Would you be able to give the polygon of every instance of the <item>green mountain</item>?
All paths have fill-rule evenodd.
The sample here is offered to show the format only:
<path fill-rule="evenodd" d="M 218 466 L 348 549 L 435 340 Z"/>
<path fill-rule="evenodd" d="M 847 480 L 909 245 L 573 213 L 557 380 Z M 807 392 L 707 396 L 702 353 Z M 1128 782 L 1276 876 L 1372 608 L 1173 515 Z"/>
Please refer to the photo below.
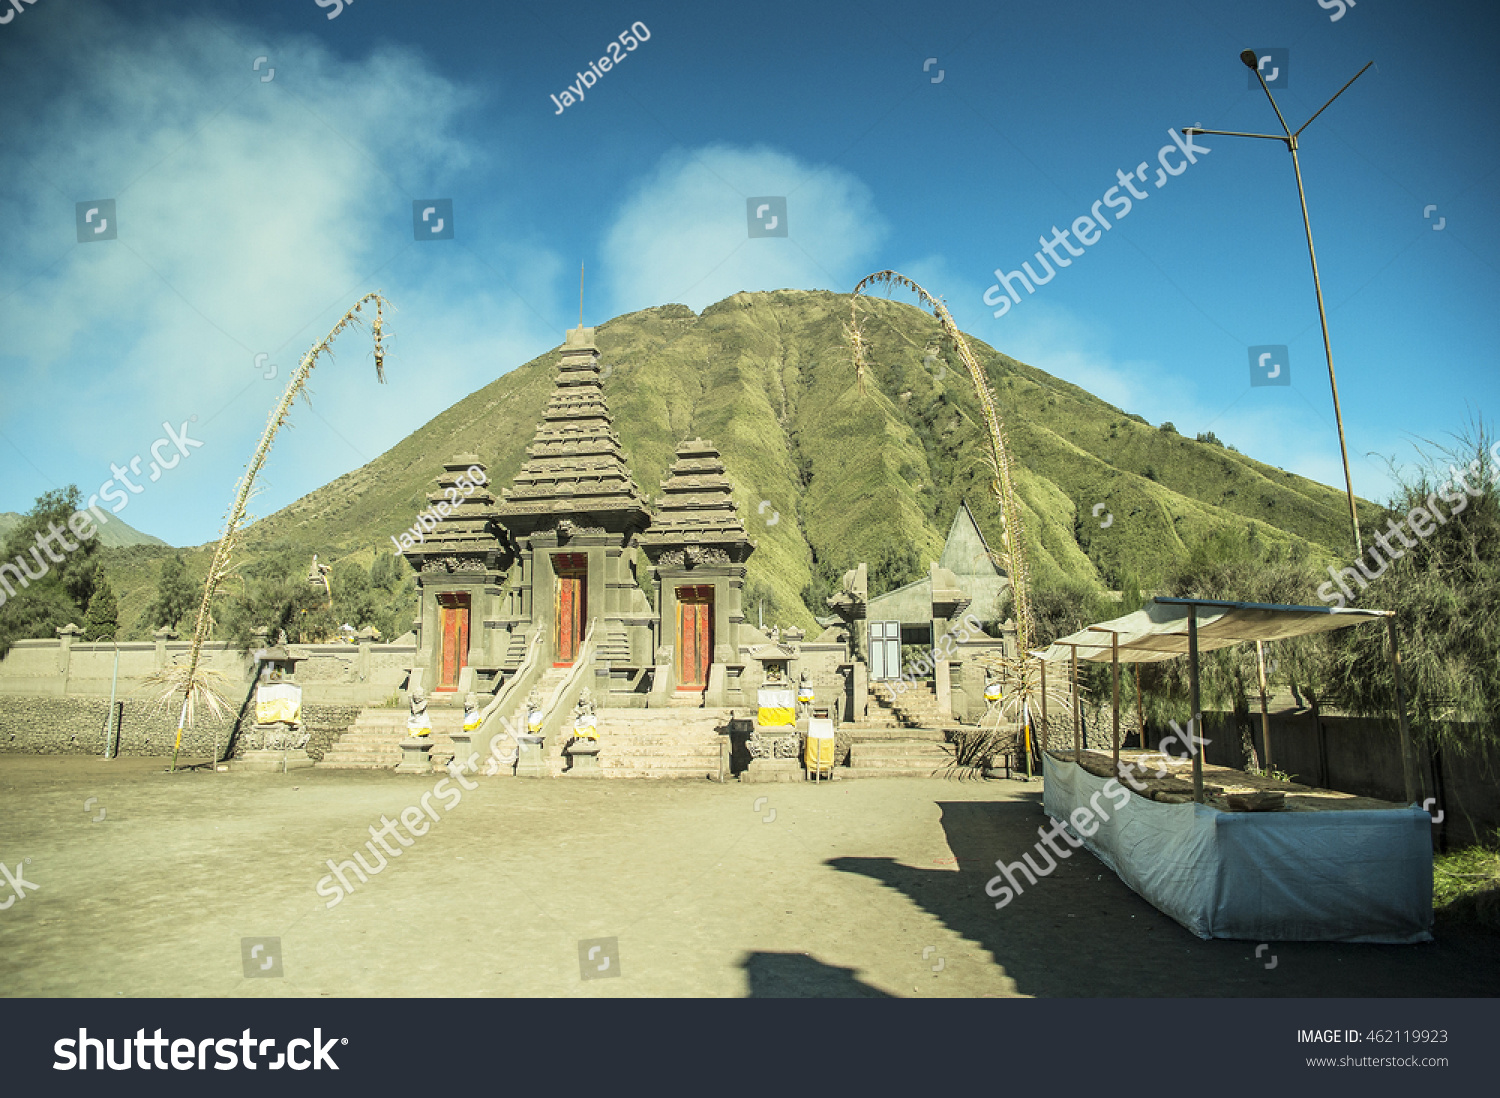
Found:
<path fill-rule="evenodd" d="M 680 440 L 702 436 L 721 448 L 742 518 L 758 546 L 749 563 L 749 594 L 766 602 L 766 621 L 812 626 L 803 590 L 822 614 L 822 596 L 843 570 L 864 559 L 880 590 L 911 578 L 937 557 L 956 508 L 966 498 L 992 547 L 1002 544 L 978 405 L 967 376 L 931 316 L 911 305 L 875 298 L 860 303 L 870 362 L 864 392 L 857 385 L 846 336 L 850 297 L 829 292 L 786 290 L 735 294 L 697 314 L 682 304 L 665 305 L 615 318 L 595 330 L 607 374 L 604 389 L 638 484 L 653 497 Z M 1219 446 L 1164 430 L 969 337 L 995 392 L 1015 461 L 1033 583 L 1045 587 L 1071 577 L 1104 590 L 1133 574 L 1148 585 L 1195 540 L 1226 526 L 1331 561 L 1347 535 L 1342 493 Z M 246 557 L 275 552 L 332 560 L 390 550 L 390 537 L 412 524 L 443 461 L 460 452 L 477 453 L 499 491 L 516 472 L 552 389 L 557 353 L 553 350 L 507 373 L 424 424 L 385 454 L 257 523 L 246 532 Z M 150 584 L 119 582 L 122 622 L 132 619 Z"/>
<path fill-rule="evenodd" d="M 138 545 L 161 546 L 166 547 L 168 543 L 158 538 L 141 532 L 128 525 L 118 516 L 109 514 L 107 510 L 108 522 L 95 525 L 98 531 L 96 538 L 100 545 L 110 548 L 117 548 Z M 2 512 L 0 516 L 0 540 L 4 539 L 22 520 L 22 516 L 14 512 Z"/>

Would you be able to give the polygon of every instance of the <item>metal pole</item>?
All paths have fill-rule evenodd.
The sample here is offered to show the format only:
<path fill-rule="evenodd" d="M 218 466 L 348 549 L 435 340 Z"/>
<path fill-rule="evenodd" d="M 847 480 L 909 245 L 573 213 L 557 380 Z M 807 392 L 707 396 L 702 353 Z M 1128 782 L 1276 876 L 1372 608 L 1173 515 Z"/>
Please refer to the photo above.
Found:
<path fill-rule="evenodd" d="M 115 714 L 119 661 L 119 645 L 116 641 L 114 652 L 114 662 L 109 709 L 106 722 L 104 752 L 105 759 L 116 758 L 117 752 L 118 728 L 116 723 Z M 111 743 L 112 737 L 116 742 L 115 750 L 111 751 Z"/>
<path fill-rule="evenodd" d="M 1265 769 L 1269 771 L 1272 765 L 1272 753 L 1267 702 L 1267 679 L 1264 655 L 1263 641 L 1257 639 L 1256 648 L 1262 722 L 1263 744 L 1265 755 Z"/>
<path fill-rule="evenodd" d="M 1112 633 L 1113 712 L 1113 761 L 1115 774 L 1119 774 L 1120 732 L 1120 719 L 1119 690 L 1120 686 L 1118 652 L 1118 633 Z"/>
<path fill-rule="evenodd" d="M 1201 736 L 1199 657 L 1196 610 L 1196 604 L 1190 604 L 1189 609 L 1188 627 L 1189 651 L 1190 705 L 1192 712 L 1189 728 L 1189 748 L 1192 755 L 1193 771 L 1193 798 L 1195 803 L 1203 803 L 1203 788 L 1202 755 L 1196 742 Z"/>
<path fill-rule="evenodd" d="M 1333 361 L 1325 307 L 1320 281 L 1297 150 L 1297 138 L 1291 135 L 1286 141 L 1291 152 L 1305 227 L 1327 364 L 1346 487 L 1347 501 L 1357 555 L 1363 556 L 1363 549 L 1357 516 Z"/>
<path fill-rule="evenodd" d="M 1398 646 L 1394 617 L 1390 615 L 1386 619 L 1397 698 L 1400 745 L 1405 795 L 1408 805 L 1419 801 L 1415 774 L 1411 756 L 1411 747 L 1401 662 Z"/>
<path fill-rule="evenodd" d="M 1298 156 L 1298 139 L 1302 131 L 1374 64 L 1369 62 L 1295 132 L 1291 131 L 1260 70 L 1256 51 L 1248 49 L 1239 54 L 1241 61 L 1254 72 L 1282 127 L 1285 136 L 1235 131 L 1221 131 L 1192 127 L 1183 130 L 1186 135 L 1209 134 L 1249 137 L 1282 141 L 1287 147 L 1292 156 L 1306 233 L 1330 381 L 1353 536 L 1357 551 L 1361 556 L 1363 551 L 1347 454 L 1347 449 L 1332 357 L 1326 314 Z"/>

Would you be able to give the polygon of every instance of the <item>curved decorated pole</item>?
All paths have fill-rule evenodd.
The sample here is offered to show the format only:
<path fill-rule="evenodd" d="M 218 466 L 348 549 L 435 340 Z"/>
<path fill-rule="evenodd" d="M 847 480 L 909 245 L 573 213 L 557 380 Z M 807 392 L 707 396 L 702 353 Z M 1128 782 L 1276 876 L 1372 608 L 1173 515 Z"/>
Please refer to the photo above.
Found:
<path fill-rule="evenodd" d="M 861 279 L 852 292 L 850 335 L 856 375 L 862 392 L 865 384 L 865 342 L 858 325 L 857 304 L 861 291 L 871 283 L 903 287 L 912 291 L 935 316 L 967 370 L 985 419 L 990 461 L 995 474 L 992 487 L 1002 511 L 1004 553 L 1010 576 L 1020 665 L 1024 665 L 1032 640 L 1029 579 L 1025 555 L 1023 521 L 1013 482 L 1011 461 L 1002 421 L 983 371 L 944 305 L 913 280 L 892 270 L 884 270 Z"/>
<path fill-rule="evenodd" d="M 230 569 L 230 560 L 256 477 L 264 464 L 279 427 L 286 421 L 295 397 L 305 389 L 306 381 L 320 356 L 329 352 L 331 343 L 347 326 L 360 323 L 362 307 L 373 301 L 376 315 L 371 323 L 377 379 L 384 384 L 383 309 L 389 304 L 377 291 L 364 295 L 333 327 L 327 335 L 304 355 L 279 402 L 271 412 L 266 427 L 240 481 L 206 578 L 188 663 L 153 675 L 156 684 L 168 686 L 161 703 L 180 689 L 182 698 L 171 769 L 175 771 L 184 729 L 192 720 L 197 699 L 203 700 L 216 715 L 221 711 L 222 701 L 210 680 L 208 670 L 200 667 L 201 650 L 212 625 L 211 605 L 214 594 Z"/>

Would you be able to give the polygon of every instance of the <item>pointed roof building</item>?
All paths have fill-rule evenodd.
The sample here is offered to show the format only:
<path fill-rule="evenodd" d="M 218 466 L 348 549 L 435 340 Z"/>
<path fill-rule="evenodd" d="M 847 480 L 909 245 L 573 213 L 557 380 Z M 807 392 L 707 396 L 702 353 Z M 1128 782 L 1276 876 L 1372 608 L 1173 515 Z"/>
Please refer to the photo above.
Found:
<path fill-rule="evenodd" d="M 567 332 L 552 396 L 527 452 L 528 458 L 494 510 L 497 518 L 519 538 L 566 522 L 578 528 L 593 527 L 628 536 L 645 528 L 651 519 L 648 502 L 634 481 L 604 398 L 600 377 L 599 355 L 592 328 L 578 328 Z"/>
<path fill-rule="evenodd" d="M 702 555 L 718 549 L 722 554 L 721 563 L 742 565 L 756 546 L 750 541 L 734 506 L 732 491 L 720 453 L 711 442 L 695 438 L 676 447 L 676 458 L 667 478 L 661 484 L 662 494 L 657 500 L 651 526 L 641 538 L 640 546 L 654 565 L 667 550 L 697 547 Z"/>

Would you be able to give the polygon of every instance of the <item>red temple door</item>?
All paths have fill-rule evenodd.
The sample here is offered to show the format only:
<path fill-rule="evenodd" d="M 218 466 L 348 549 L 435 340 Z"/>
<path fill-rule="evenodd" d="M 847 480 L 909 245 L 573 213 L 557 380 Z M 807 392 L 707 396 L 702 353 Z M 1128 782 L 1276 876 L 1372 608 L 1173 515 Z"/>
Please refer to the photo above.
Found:
<path fill-rule="evenodd" d="M 438 596 L 440 620 L 441 658 L 439 681 L 435 690 L 456 690 L 460 672 L 466 664 L 469 638 L 470 595 L 461 593 L 447 593 Z"/>
<path fill-rule="evenodd" d="M 712 602 L 713 590 L 711 586 L 678 588 L 676 593 L 678 606 L 677 623 L 678 689 L 700 692 L 706 689 L 713 656 Z"/>
<path fill-rule="evenodd" d="M 585 554 L 563 554 L 554 558 L 554 568 L 556 575 L 556 616 L 557 628 L 554 666 L 571 666 L 577 657 L 582 645 L 586 619 L 587 559 Z"/>

